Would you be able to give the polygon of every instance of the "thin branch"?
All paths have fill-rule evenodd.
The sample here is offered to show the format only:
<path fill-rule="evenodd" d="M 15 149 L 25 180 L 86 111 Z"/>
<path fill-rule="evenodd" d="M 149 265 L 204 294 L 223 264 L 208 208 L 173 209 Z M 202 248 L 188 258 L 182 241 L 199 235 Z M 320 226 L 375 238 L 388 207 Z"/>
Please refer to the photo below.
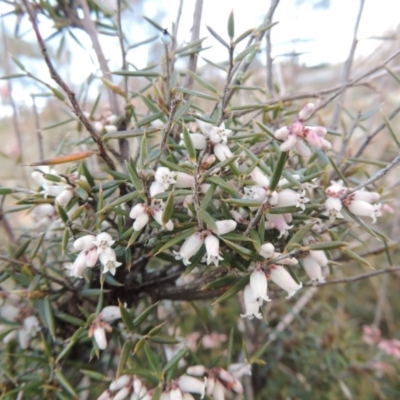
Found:
<path fill-rule="evenodd" d="M 341 199 L 347 197 L 356 191 L 361 189 L 365 187 L 379 179 L 385 175 L 391 169 L 397 164 L 400 162 L 400 155 L 399 155 L 390 163 L 384 168 L 379 171 L 373 176 L 367 180 L 363 182 L 345 194 Z"/>
<path fill-rule="evenodd" d="M 349 81 L 352 66 L 358 42 L 357 38 L 358 30 L 362 15 L 364 4 L 364 0 L 360 0 L 360 6 L 359 10 L 355 24 L 354 29 L 352 42 L 349 54 L 344 66 L 342 76 L 342 82 L 345 83 Z M 332 129 L 336 129 L 341 110 L 342 107 L 341 104 L 343 101 L 345 93 L 342 93 L 337 99 L 335 108 L 332 119 L 331 125 L 330 125 Z"/>
<path fill-rule="evenodd" d="M 121 4 L 122 0 L 118 0 L 117 3 L 117 21 L 118 37 L 120 46 L 122 62 L 122 70 L 124 71 L 128 69 L 126 58 L 127 54 L 124 41 L 124 35 L 122 30 L 121 11 Z M 124 91 L 127 97 L 128 91 L 128 76 L 124 76 Z"/>
<path fill-rule="evenodd" d="M 164 79 L 165 99 L 165 103 L 169 112 L 171 113 L 172 109 L 171 92 L 170 84 L 171 80 L 171 60 L 169 48 L 170 45 L 168 43 L 164 43 L 164 47 L 165 69 Z"/>
<path fill-rule="evenodd" d="M 356 117 L 350 127 L 342 143 L 341 149 L 339 151 L 336 159 L 336 163 L 337 165 L 341 164 L 349 141 L 356 128 L 361 117 L 361 113 L 359 112 L 358 112 Z"/>
<path fill-rule="evenodd" d="M 28 0 L 23 0 L 23 2 L 27 11 L 33 27 L 42 55 L 50 73 L 52 79 L 62 88 L 69 98 L 73 111 L 85 127 L 98 147 L 100 155 L 106 163 L 110 169 L 115 170 L 116 168 L 114 163 L 107 153 L 104 147 L 100 136 L 95 131 L 90 122 L 83 112 L 77 100 L 75 95 L 63 80 L 58 73 L 50 60 L 46 46 L 39 30 L 37 21 L 34 13 Z"/>
<path fill-rule="evenodd" d="M 177 39 L 180 22 L 182 13 L 183 5 L 183 0 L 180 0 L 178 10 L 173 29 L 172 34 L 172 41 L 173 39 L 172 48 L 172 52 L 175 52 L 177 45 Z"/>
<path fill-rule="evenodd" d="M 267 84 L 267 88 L 270 94 L 274 93 L 273 82 L 273 61 L 271 53 L 272 52 L 271 35 L 271 29 L 269 29 L 266 34 L 266 52 Z M 272 0 L 270 7 L 266 16 L 266 22 L 268 25 L 272 23 L 274 13 L 278 5 L 280 0 Z"/>
<path fill-rule="evenodd" d="M 192 31 L 191 38 L 191 42 L 195 42 L 195 41 L 199 40 L 200 34 L 200 29 L 202 16 L 203 0 L 196 0 L 195 8 L 193 16 L 193 22 L 191 30 Z M 194 52 L 189 56 L 188 62 L 187 69 L 195 73 L 197 68 L 198 53 Z M 183 86 L 185 88 L 191 89 L 193 85 L 194 79 L 190 74 L 186 74 L 185 80 Z M 185 94 L 185 100 L 189 99 L 189 94 Z"/>

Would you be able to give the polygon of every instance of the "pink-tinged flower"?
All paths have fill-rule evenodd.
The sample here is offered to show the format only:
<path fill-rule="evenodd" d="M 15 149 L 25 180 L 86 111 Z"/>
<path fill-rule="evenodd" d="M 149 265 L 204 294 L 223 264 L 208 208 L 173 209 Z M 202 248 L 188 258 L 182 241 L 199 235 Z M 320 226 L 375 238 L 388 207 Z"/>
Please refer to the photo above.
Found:
<path fill-rule="evenodd" d="M 303 133 L 305 141 L 313 147 L 318 149 L 329 150 L 331 147 L 331 143 L 316 133 L 316 132 L 313 127 L 305 127 L 303 131 Z M 321 133 L 321 130 L 318 131 Z"/>
<path fill-rule="evenodd" d="M 286 298 L 287 299 L 291 298 L 298 290 L 302 288 L 302 283 L 298 284 L 286 270 L 282 266 L 276 265 L 272 265 L 270 268 L 270 276 L 273 282 L 284 290 L 287 291 L 288 295 Z"/>
<path fill-rule="evenodd" d="M 344 187 L 344 184 L 342 180 L 338 181 L 331 181 L 331 185 L 325 190 L 325 194 L 330 197 L 339 198 L 343 196 L 346 193 L 347 189 L 348 188 Z"/>
<path fill-rule="evenodd" d="M 251 179 L 259 185 L 266 189 L 268 189 L 270 184 L 270 179 L 262 172 L 260 168 L 256 167 L 255 167 L 250 174 Z"/>
<path fill-rule="evenodd" d="M 257 200 L 261 203 L 266 199 L 268 195 L 268 191 L 263 188 L 260 186 L 253 186 L 251 187 L 244 187 L 244 194 L 242 198 L 244 201 L 244 199 Z M 258 207 L 250 207 L 249 206 L 250 210 L 254 211 L 258 209 Z"/>
<path fill-rule="evenodd" d="M 223 385 L 217 379 L 213 387 L 212 394 L 214 400 L 225 400 L 225 390 Z"/>
<path fill-rule="evenodd" d="M 382 340 L 378 345 L 379 349 L 384 351 L 387 355 L 400 359 L 400 340 L 394 339 L 385 339 L 387 340 Z"/>
<path fill-rule="evenodd" d="M 194 176 L 187 174 L 188 173 L 177 172 L 176 175 L 176 180 L 175 187 L 178 188 L 190 188 L 194 187 L 195 181 Z"/>
<path fill-rule="evenodd" d="M 105 251 L 100 254 L 100 261 L 103 265 L 103 269 L 102 273 L 104 274 L 108 272 L 109 272 L 113 275 L 115 275 L 116 271 L 116 267 L 117 268 L 122 265 L 122 263 L 117 261 L 115 251 L 111 248 L 107 248 L 109 249 Z"/>
<path fill-rule="evenodd" d="M 283 214 L 267 214 L 266 217 L 267 220 L 265 225 L 266 229 L 277 229 L 280 233 L 281 234 L 277 237 L 279 238 L 283 236 L 288 230 L 293 228 L 293 226 L 288 225 Z"/>
<path fill-rule="evenodd" d="M 353 200 L 364 201 L 368 203 L 372 203 L 378 201 L 380 198 L 380 194 L 376 192 L 370 192 L 363 190 L 357 190 L 348 197 L 351 197 Z"/>
<path fill-rule="evenodd" d="M 268 302 L 272 300 L 268 297 L 267 290 L 267 279 L 265 274 L 263 270 L 259 267 L 258 267 L 251 273 L 250 278 L 250 285 L 252 292 L 253 296 L 256 300 L 258 302 L 263 300 Z"/>
<path fill-rule="evenodd" d="M 205 394 L 206 384 L 205 382 L 193 377 L 186 375 L 182 375 L 178 380 L 178 384 L 181 391 L 200 394 L 201 398 L 203 398 Z"/>
<path fill-rule="evenodd" d="M 275 130 L 274 136 L 276 139 L 285 141 L 288 137 L 290 133 L 290 131 L 288 127 L 286 126 L 281 128 L 279 128 L 276 132 Z"/>
<path fill-rule="evenodd" d="M 220 161 L 224 161 L 234 156 L 233 155 L 233 154 L 227 145 L 223 143 L 218 143 L 218 144 L 214 146 L 214 150 L 213 150 L 215 155 L 218 159 Z"/>
<path fill-rule="evenodd" d="M 318 282 L 322 282 L 326 281 L 322 273 L 322 269 L 320 264 L 310 255 L 309 255 L 303 259 L 303 265 L 306 272 L 313 284 L 317 283 Z"/>
<path fill-rule="evenodd" d="M 246 218 L 237 211 L 235 210 L 229 210 L 230 214 L 235 221 L 243 224 L 247 222 Z"/>
<path fill-rule="evenodd" d="M 262 316 L 260 312 L 259 313 L 259 308 L 262 304 L 262 299 L 256 299 L 253 294 L 253 290 L 249 284 L 244 288 L 244 296 L 245 314 L 243 314 L 239 315 L 243 318 L 253 319 L 255 317 L 262 320 Z"/>
<path fill-rule="evenodd" d="M 207 368 L 203 365 L 197 365 L 189 367 L 188 367 L 186 371 L 188 374 L 196 376 L 202 376 L 206 374 L 207 370 Z"/>
<path fill-rule="evenodd" d="M 86 268 L 86 256 L 85 251 L 82 251 L 77 257 L 74 262 L 74 263 L 68 266 L 66 266 L 66 269 L 70 270 L 70 276 L 72 277 L 79 278 L 83 278 L 84 272 Z"/>
<path fill-rule="evenodd" d="M 295 206 L 301 208 L 304 212 L 305 208 L 305 204 L 309 202 L 310 200 L 306 197 L 306 193 L 304 189 L 299 193 L 296 192 L 290 189 L 285 189 L 280 192 L 279 191 L 279 196 L 277 204 L 278 207 L 288 207 Z"/>
<path fill-rule="evenodd" d="M 112 392 L 108 389 L 103 392 L 102 393 L 97 399 L 98 400 L 111 400 L 112 398 Z"/>
<path fill-rule="evenodd" d="M 220 260 L 223 260 L 223 258 L 219 253 L 219 239 L 212 235 L 210 235 L 205 238 L 205 243 L 207 254 L 207 265 L 209 265 L 212 263 L 216 266 L 218 266 Z"/>
<path fill-rule="evenodd" d="M 301 121 L 305 121 L 309 119 L 314 112 L 315 110 L 315 105 L 312 103 L 308 103 L 302 108 L 298 114 L 298 119 Z"/>
<path fill-rule="evenodd" d="M 97 249 L 98 248 L 94 247 L 92 249 L 84 251 L 84 253 L 86 257 L 86 267 L 87 267 L 91 268 L 95 266 L 97 262 L 99 255 L 98 257 Z"/>
<path fill-rule="evenodd" d="M 337 218 L 343 218 L 343 215 L 341 214 L 342 204 L 341 200 L 338 198 L 332 197 L 328 197 L 325 202 L 325 207 L 326 211 L 324 214 L 328 216 L 331 223 Z"/>
<path fill-rule="evenodd" d="M 173 251 L 176 260 L 182 260 L 185 265 L 190 265 L 190 258 L 196 254 L 200 249 L 204 242 L 203 236 L 199 232 L 195 232 L 195 233 L 191 235 L 186 239 L 181 247 L 179 252 Z"/>
<path fill-rule="evenodd" d="M 214 233 L 218 235 L 222 235 L 226 234 L 235 230 L 237 226 L 237 222 L 231 219 L 227 220 L 216 221 L 217 231 L 214 231 Z"/>
<path fill-rule="evenodd" d="M 131 391 L 130 387 L 125 386 L 125 387 L 122 388 L 114 395 L 113 400 L 122 400 L 126 399 L 128 395 L 129 395 Z"/>
<path fill-rule="evenodd" d="M 376 223 L 377 217 L 380 217 L 382 215 L 380 210 L 381 208 L 381 204 L 371 204 L 364 201 L 358 200 L 351 200 L 345 202 L 346 207 L 354 214 L 360 216 L 367 216 L 372 218 L 372 223 Z"/>
<path fill-rule="evenodd" d="M 146 205 L 142 203 L 136 205 L 131 209 L 130 214 L 129 213 L 130 218 L 134 219 L 135 221 L 133 225 L 133 229 L 136 231 L 139 231 L 145 227 L 149 221 L 150 217 L 149 216 L 149 207 Z"/>
<path fill-rule="evenodd" d="M 164 167 L 158 167 L 155 174 L 155 180 L 160 183 L 163 184 L 165 190 L 172 184 L 176 183 L 175 178 L 176 173 L 175 172 L 171 172 L 168 168 Z"/>
<path fill-rule="evenodd" d="M 75 240 L 73 244 L 74 249 L 79 251 L 88 250 L 92 249 L 95 245 L 96 237 L 93 235 L 85 235 Z"/>
<path fill-rule="evenodd" d="M 381 332 L 380 330 L 377 326 L 373 325 L 369 326 L 364 324 L 363 329 L 363 341 L 369 345 L 371 346 L 373 345 L 377 345 L 382 339 Z"/>
<path fill-rule="evenodd" d="M 156 222 L 167 229 L 168 231 L 172 231 L 174 229 L 174 225 L 171 219 L 166 222 L 168 223 L 163 224 L 162 218 L 163 218 L 164 211 L 160 209 L 158 210 L 153 210 L 153 217 Z"/>
<path fill-rule="evenodd" d="M 96 236 L 96 240 L 92 243 L 97 246 L 97 254 L 99 254 L 108 250 L 115 242 L 116 241 L 112 239 L 111 235 L 105 232 L 102 232 Z"/>

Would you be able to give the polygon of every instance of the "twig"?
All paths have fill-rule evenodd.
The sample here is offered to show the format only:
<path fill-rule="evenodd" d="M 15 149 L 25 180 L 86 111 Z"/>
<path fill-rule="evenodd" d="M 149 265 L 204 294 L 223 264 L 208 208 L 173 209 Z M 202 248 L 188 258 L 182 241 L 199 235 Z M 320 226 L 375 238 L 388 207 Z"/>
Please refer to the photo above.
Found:
<path fill-rule="evenodd" d="M 194 42 L 198 40 L 200 36 L 200 29 L 202 16 L 203 0 L 196 0 L 195 8 L 193 16 L 193 22 L 191 32 L 192 30 L 191 38 L 191 42 Z M 189 57 L 187 69 L 195 73 L 197 67 L 198 53 L 193 52 Z M 185 80 L 183 86 L 185 88 L 191 89 L 193 85 L 194 79 L 190 74 L 186 74 Z M 187 100 L 190 95 L 186 93 L 185 100 Z"/>
<path fill-rule="evenodd" d="M 153 169 L 155 170 L 157 169 L 160 158 L 166 146 L 168 138 L 172 130 L 173 123 L 175 114 L 177 110 L 178 104 L 181 102 L 182 98 L 178 96 L 172 100 L 171 99 L 171 104 L 168 122 L 164 129 L 163 134 L 162 141 L 160 147 L 160 152 L 157 158 L 154 163 Z"/>
<path fill-rule="evenodd" d="M 249 235 L 251 230 L 252 229 L 257 225 L 261 217 L 264 212 L 270 205 L 269 203 L 271 198 L 271 194 L 268 194 L 267 198 L 264 200 L 262 204 L 258 209 L 255 216 L 253 218 L 248 225 L 246 230 L 244 233 L 245 237 Z"/>
<path fill-rule="evenodd" d="M 365 187 L 384 176 L 387 172 L 397 164 L 400 162 L 400 155 L 399 155 L 390 163 L 384 168 L 379 171 L 373 176 L 367 180 L 363 182 L 351 190 L 341 197 L 341 199 L 342 199 L 350 195 L 356 191 L 361 189 Z"/>
<path fill-rule="evenodd" d="M 100 155 L 106 163 L 110 169 L 115 170 L 116 168 L 114 163 L 107 153 L 104 147 L 100 136 L 95 131 L 90 122 L 83 112 L 77 100 L 75 95 L 57 72 L 52 63 L 49 57 L 47 49 L 38 27 L 38 24 L 34 13 L 28 0 L 22 0 L 28 13 L 30 19 L 43 57 L 53 80 L 62 88 L 69 98 L 73 111 L 85 127 L 98 147 Z"/>
<path fill-rule="evenodd" d="M 32 105 L 34 116 L 35 123 L 37 136 L 38 140 L 39 148 L 40 159 L 44 159 L 45 158 L 44 153 L 43 138 L 38 111 L 36 105 L 35 99 L 35 95 L 31 95 L 32 101 Z"/>
<path fill-rule="evenodd" d="M 395 267 L 391 268 L 383 269 L 367 273 L 335 280 L 317 283 L 314 285 L 310 283 L 311 284 L 307 284 L 304 286 L 312 286 L 319 287 L 326 286 L 334 284 L 347 283 L 353 282 L 369 278 L 375 276 L 388 273 L 395 273 L 400 272 L 400 267 Z"/>
<path fill-rule="evenodd" d="M 169 48 L 170 44 L 166 43 L 164 43 L 164 48 L 165 68 L 164 81 L 165 99 L 165 103 L 169 112 L 170 112 L 171 115 L 172 107 L 170 82 L 171 80 L 171 61 Z"/>
<path fill-rule="evenodd" d="M 122 69 L 123 71 L 127 70 L 127 65 L 126 56 L 127 54 L 124 42 L 124 35 L 122 30 L 121 13 L 121 4 L 122 0 L 118 0 L 117 3 L 117 19 L 118 37 L 120 46 L 122 62 Z M 128 91 L 128 76 L 124 76 L 124 91 L 127 97 Z"/>
<path fill-rule="evenodd" d="M 266 52 L 267 84 L 267 88 L 270 94 L 272 94 L 274 90 L 273 89 L 273 61 L 271 53 L 272 48 L 271 39 L 271 29 L 269 29 L 266 34 Z M 279 0 L 272 0 L 270 7 L 266 16 L 266 22 L 268 25 L 272 23 L 273 16 L 277 7 L 279 3 Z"/>
<path fill-rule="evenodd" d="M 352 42 L 349 54 L 344 66 L 342 76 L 342 82 L 345 83 L 349 80 L 356 49 L 358 42 L 357 38 L 358 30 L 361 19 L 362 14 L 364 5 L 364 0 L 360 0 L 360 6 L 359 10 L 355 24 L 354 29 Z M 332 129 L 336 129 L 341 110 L 342 107 L 341 104 L 344 98 L 345 93 L 342 93 L 337 99 L 335 108 L 332 119 L 331 125 L 330 125 Z"/>
<path fill-rule="evenodd" d="M 342 161 L 349 141 L 352 135 L 356 128 L 361 117 L 361 112 L 358 112 L 356 117 L 350 127 L 342 143 L 341 149 L 339 151 L 336 159 L 336 163 L 337 165 L 341 164 Z"/>
<path fill-rule="evenodd" d="M 177 45 L 177 39 L 180 22 L 182 13 L 183 5 L 183 0 L 180 0 L 177 14 L 173 28 L 172 35 L 172 42 L 173 40 L 172 47 L 172 52 L 174 53 L 176 49 Z"/>

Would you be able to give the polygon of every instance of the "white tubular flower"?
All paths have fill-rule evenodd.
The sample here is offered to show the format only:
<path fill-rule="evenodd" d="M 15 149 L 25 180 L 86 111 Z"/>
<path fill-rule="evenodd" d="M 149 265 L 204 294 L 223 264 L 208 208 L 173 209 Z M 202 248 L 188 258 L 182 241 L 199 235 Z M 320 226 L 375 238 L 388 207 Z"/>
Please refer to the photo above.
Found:
<path fill-rule="evenodd" d="M 125 387 L 122 388 L 114 395 L 113 400 L 123 400 L 127 398 L 131 391 L 130 387 L 125 386 Z"/>
<path fill-rule="evenodd" d="M 227 233 L 231 232 L 235 230 L 237 226 L 237 222 L 231 219 L 227 220 L 216 221 L 217 229 L 214 233 L 218 235 L 223 235 Z"/>
<path fill-rule="evenodd" d="M 317 263 L 323 267 L 327 266 L 328 264 L 328 260 L 324 251 L 322 250 L 310 250 L 310 255 Z"/>
<path fill-rule="evenodd" d="M 310 199 L 306 197 L 306 192 L 307 191 L 303 190 L 301 192 L 296 195 L 298 196 L 297 198 L 296 207 L 301 208 L 304 212 L 305 208 L 305 204 L 309 202 L 310 200 Z"/>
<path fill-rule="evenodd" d="M 172 388 L 169 393 L 169 399 L 172 400 L 183 400 L 183 395 L 182 391 L 178 388 Z"/>
<path fill-rule="evenodd" d="M 257 300 L 255 301 L 259 302 L 263 300 L 268 302 L 272 300 L 268 297 L 267 290 L 267 279 L 264 271 L 260 268 L 259 267 L 254 270 L 250 276 L 250 286 L 252 291 L 253 297 Z"/>
<path fill-rule="evenodd" d="M 164 193 L 165 191 L 164 186 L 162 183 L 155 181 L 153 181 L 149 188 L 149 192 L 151 197 L 155 197 L 157 194 Z"/>
<path fill-rule="evenodd" d="M 303 283 L 297 284 L 290 274 L 282 266 L 276 265 L 272 265 L 270 268 L 270 276 L 273 282 L 284 290 L 287 291 L 288 295 L 286 298 L 287 299 L 291 298 L 303 285 L 301 284 Z"/>
<path fill-rule="evenodd" d="M 223 385 L 217 380 L 216 380 L 214 385 L 212 395 L 214 400 L 225 400 L 225 390 Z"/>
<path fill-rule="evenodd" d="M 120 389 L 127 385 L 130 381 L 131 380 L 131 376 L 127 375 L 122 375 L 117 379 L 111 382 L 109 386 L 109 388 L 111 391 L 115 391 Z"/>
<path fill-rule="evenodd" d="M 219 239 L 212 235 L 208 235 L 205 240 L 205 244 L 207 252 L 207 265 L 209 265 L 212 263 L 216 266 L 218 266 L 219 262 L 219 260 L 223 260 L 219 253 Z"/>
<path fill-rule="evenodd" d="M 86 267 L 92 268 L 93 267 L 96 265 L 98 259 L 98 255 L 96 247 L 93 247 L 93 248 L 84 252 L 86 257 Z"/>
<path fill-rule="evenodd" d="M 312 103 L 308 103 L 302 108 L 298 114 L 298 119 L 302 121 L 305 121 L 310 118 L 313 113 L 315 110 L 315 105 Z"/>
<path fill-rule="evenodd" d="M 121 317 L 121 312 L 119 307 L 117 306 L 107 306 L 102 309 L 102 310 L 99 315 L 99 316 L 103 321 L 110 322 L 116 319 L 122 318 Z M 110 385 L 110 390 L 118 390 L 116 389 L 112 389 Z"/>
<path fill-rule="evenodd" d="M 283 152 L 287 152 L 294 147 L 297 141 L 297 137 L 295 134 L 291 133 L 287 136 L 287 137 L 285 141 L 280 145 L 280 150 Z"/>
<path fill-rule="evenodd" d="M 279 197 L 277 205 L 279 207 L 289 207 L 294 206 L 298 203 L 299 195 L 299 194 L 294 191 L 290 189 L 285 189 L 280 192 L 279 193 Z"/>
<path fill-rule="evenodd" d="M 234 363 L 229 366 L 229 372 L 237 379 L 241 378 L 246 375 L 251 376 L 252 374 L 252 368 L 250 363 L 246 362 L 244 363 Z"/>
<path fill-rule="evenodd" d="M 112 239 L 111 235 L 105 232 L 102 232 L 96 236 L 96 240 L 93 242 L 97 247 L 97 254 L 99 254 L 108 250 L 115 242 L 116 241 Z"/>
<path fill-rule="evenodd" d="M 311 152 L 310 148 L 301 140 L 297 140 L 297 141 L 293 148 L 294 151 L 301 156 L 306 158 L 310 157 L 312 153 Z"/>
<path fill-rule="evenodd" d="M 172 231 L 174 229 L 174 225 L 171 219 L 165 224 L 163 224 L 162 220 L 164 211 L 160 209 L 156 210 L 153 210 L 153 217 L 156 222 L 167 229 L 168 231 Z"/>
<path fill-rule="evenodd" d="M 268 259 L 272 257 L 275 251 L 275 247 L 270 243 L 264 243 L 260 248 L 259 254 L 266 259 Z"/>
<path fill-rule="evenodd" d="M 253 291 L 250 285 L 248 283 L 244 289 L 244 296 L 245 314 L 243 314 L 239 315 L 243 318 L 253 319 L 255 317 L 262 320 L 262 316 L 260 312 L 259 313 L 259 308 L 262 304 L 262 300 L 261 299 L 257 300 L 253 295 Z"/>
<path fill-rule="evenodd" d="M 178 188 L 190 188 L 194 187 L 195 181 L 194 177 L 193 176 L 186 173 L 181 172 L 177 172 L 176 175 L 176 180 L 175 187 Z"/>
<path fill-rule="evenodd" d="M 324 282 L 325 280 L 322 273 L 322 269 L 320 264 L 310 255 L 309 255 L 303 259 L 303 265 L 306 272 L 313 284 L 317 283 L 318 282 Z"/>
<path fill-rule="evenodd" d="M 242 224 L 246 222 L 246 218 L 239 213 L 238 211 L 234 210 L 229 210 L 230 214 L 235 221 Z"/>
<path fill-rule="evenodd" d="M 149 215 L 147 214 L 143 214 L 136 219 L 133 225 L 133 230 L 135 231 L 139 231 L 141 230 L 148 224 L 149 220 Z"/>
<path fill-rule="evenodd" d="M 103 392 L 102 393 L 97 399 L 98 400 L 111 400 L 112 398 L 112 393 L 108 389 Z"/>
<path fill-rule="evenodd" d="M 380 210 L 381 208 L 381 204 L 371 204 L 364 201 L 358 200 L 351 200 L 349 204 L 347 204 L 347 208 L 354 214 L 360 216 L 367 216 L 372 218 L 372 222 L 376 224 L 377 217 L 379 217 L 382 215 Z"/>
<path fill-rule="evenodd" d="M 206 367 L 202 365 L 196 365 L 194 366 L 188 367 L 186 371 L 188 374 L 196 376 L 204 376 L 207 371 Z"/>
<path fill-rule="evenodd" d="M 214 146 L 214 153 L 216 157 L 217 157 L 219 161 L 224 161 L 234 156 L 233 155 L 233 154 L 227 145 L 222 143 L 219 143 Z"/>
<path fill-rule="evenodd" d="M 165 190 L 172 184 L 176 183 L 175 179 L 174 179 L 176 174 L 175 172 L 171 172 L 168 168 L 164 167 L 158 167 L 155 174 L 155 180 L 160 183 L 163 184 Z"/>
<path fill-rule="evenodd" d="M 207 141 L 205 136 L 203 134 L 199 133 L 190 133 L 189 135 L 192 142 L 193 146 L 196 150 L 201 150 L 205 149 L 207 145 Z M 183 138 L 183 133 L 180 136 L 182 140 Z"/>
<path fill-rule="evenodd" d="M 372 203 L 378 201 L 380 198 L 380 194 L 376 192 L 370 192 L 363 190 L 357 190 L 351 195 L 350 195 L 353 200 L 362 201 L 364 201 L 368 203 Z"/>
<path fill-rule="evenodd" d="M 146 205 L 143 203 L 139 203 L 132 207 L 132 208 L 129 215 L 131 219 L 135 219 L 142 215 L 146 213 Z"/>
<path fill-rule="evenodd" d="M 325 190 L 325 194 L 330 197 L 338 198 L 343 196 L 346 192 L 347 190 L 348 189 L 344 187 L 344 183 L 341 179 L 340 181 L 330 181 L 331 185 Z"/>
<path fill-rule="evenodd" d="M 94 242 L 96 241 L 96 237 L 93 235 L 85 235 L 75 240 L 73 244 L 74 249 L 77 250 L 81 251 L 88 250 L 92 249 L 95 245 Z"/>
<path fill-rule="evenodd" d="M 269 188 L 270 183 L 270 179 L 262 172 L 260 168 L 257 167 L 256 166 L 250 174 L 251 179 L 259 185 L 267 189 Z"/>
<path fill-rule="evenodd" d="M 332 197 L 328 197 L 325 202 L 325 205 L 326 213 L 323 214 L 329 215 L 328 216 L 331 223 L 337 218 L 343 218 L 343 216 L 340 212 L 342 208 L 342 203 L 340 199 L 338 198 Z"/>
<path fill-rule="evenodd" d="M 133 226 L 134 231 L 139 231 L 145 227 L 149 221 L 150 218 L 148 212 L 148 206 L 142 203 L 136 205 L 131 209 L 130 214 L 129 213 L 130 218 L 135 219 Z"/>
<path fill-rule="evenodd" d="M 113 275 L 115 275 L 116 271 L 116 267 L 117 268 L 122 265 L 122 263 L 116 261 L 116 256 L 115 251 L 111 248 L 107 248 L 109 249 L 103 252 L 99 255 L 100 259 L 100 261 L 104 267 L 102 273 L 104 274 L 108 272 L 109 272 Z"/>
<path fill-rule="evenodd" d="M 173 251 L 176 260 L 182 260 L 185 265 L 190 265 L 190 258 L 198 252 L 203 244 L 204 240 L 202 236 L 199 232 L 195 232 L 195 233 L 191 235 L 186 239 L 181 247 L 179 252 Z"/>
<path fill-rule="evenodd" d="M 60 194 L 59 193 L 55 199 L 55 202 L 59 204 L 60 206 L 65 207 L 73 197 L 74 196 L 73 187 L 68 185 L 66 185 Z"/>
<path fill-rule="evenodd" d="M 98 326 L 94 328 L 93 335 L 97 345 L 98 345 L 99 349 L 103 350 L 107 348 L 107 339 L 105 331 L 105 328 L 101 326 Z"/>
<path fill-rule="evenodd" d="M 293 226 L 289 226 L 286 221 L 283 214 L 267 214 L 266 217 L 267 221 L 265 227 L 268 229 L 273 229 L 273 228 L 277 229 L 280 233 L 281 234 L 277 237 L 279 238 L 283 236 L 288 230 L 293 228 Z"/>
<path fill-rule="evenodd" d="M 279 129 L 274 133 L 274 137 L 279 140 L 286 140 L 288 137 L 290 133 L 290 131 L 288 127 L 286 126 Z"/>
<path fill-rule="evenodd" d="M 84 272 L 86 268 L 86 256 L 85 251 L 82 251 L 77 257 L 74 262 L 74 263 L 66 267 L 70 272 L 70 276 L 73 277 L 79 278 L 83 278 Z"/>
<path fill-rule="evenodd" d="M 232 131 L 228 129 L 225 129 L 225 124 L 223 123 L 218 127 L 214 127 L 210 130 L 209 135 L 210 141 L 215 144 L 220 143 L 220 142 L 227 143 L 227 138 L 230 134 L 231 136 Z"/>
<path fill-rule="evenodd" d="M 200 394 L 201 398 L 203 398 L 205 394 L 206 384 L 205 382 L 193 377 L 186 375 L 182 375 L 178 380 L 178 384 L 180 389 L 184 392 L 187 392 Z"/>
<path fill-rule="evenodd" d="M 23 320 L 23 324 L 21 328 L 19 329 L 18 334 L 19 343 L 21 348 L 23 349 L 27 349 L 29 345 L 30 339 L 34 337 L 40 330 L 40 326 L 39 321 L 36 316 L 32 315 L 27 317 Z"/>

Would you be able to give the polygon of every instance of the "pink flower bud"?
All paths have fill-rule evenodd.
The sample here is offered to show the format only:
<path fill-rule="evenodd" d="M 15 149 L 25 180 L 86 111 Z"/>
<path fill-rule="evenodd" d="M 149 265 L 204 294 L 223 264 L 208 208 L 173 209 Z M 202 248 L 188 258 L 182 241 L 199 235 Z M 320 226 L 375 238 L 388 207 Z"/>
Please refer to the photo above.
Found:
<path fill-rule="evenodd" d="M 310 118 L 313 113 L 315 110 L 315 105 L 312 103 L 308 103 L 301 109 L 298 115 L 298 119 L 302 121 L 305 121 Z"/>
<path fill-rule="evenodd" d="M 252 292 L 253 296 L 256 300 L 258 302 L 264 300 L 268 302 L 272 300 L 267 296 L 267 279 L 265 275 L 264 271 L 261 270 L 261 268 L 256 268 L 252 273 L 250 276 L 250 285 Z"/>
<path fill-rule="evenodd" d="M 207 265 L 209 265 L 212 263 L 216 266 L 218 266 L 219 262 L 219 260 L 223 260 L 219 253 L 219 239 L 212 235 L 208 235 L 205 240 L 205 244 L 207 252 Z"/>
<path fill-rule="evenodd" d="M 96 237 L 93 235 L 86 235 L 84 236 L 83 236 L 74 241 L 73 246 L 75 250 L 79 250 L 80 251 L 84 250 L 88 250 L 94 247 L 95 246 L 94 241 L 95 243 Z"/>
<path fill-rule="evenodd" d="M 246 222 L 246 218 L 239 213 L 238 211 L 234 210 L 229 210 L 230 214 L 235 221 L 242 224 Z"/>
<path fill-rule="evenodd" d="M 272 265 L 270 268 L 270 275 L 273 282 L 284 290 L 287 291 L 288 295 L 286 298 L 287 299 L 291 298 L 303 285 L 301 284 L 303 283 L 297 284 L 290 274 L 281 266 L 277 265 Z"/>

